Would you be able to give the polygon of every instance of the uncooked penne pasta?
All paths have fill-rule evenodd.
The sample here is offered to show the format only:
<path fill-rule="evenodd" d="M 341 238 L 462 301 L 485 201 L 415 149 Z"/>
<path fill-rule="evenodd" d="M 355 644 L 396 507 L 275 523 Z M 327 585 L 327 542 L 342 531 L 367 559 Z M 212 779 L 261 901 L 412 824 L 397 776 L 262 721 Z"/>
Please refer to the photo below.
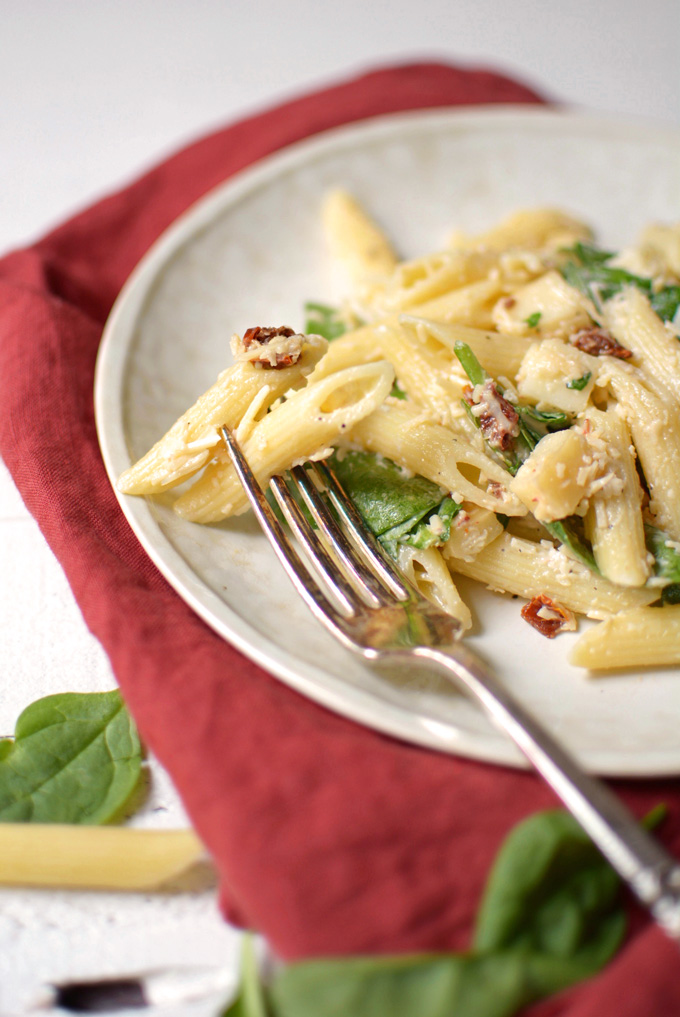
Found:
<path fill-rule="evenodd" d="M 174 880 L 205 858 L 204 848 L 192 830 L 148 830 L 120 827 L 94 827 L 74 825 L 17 823 L 0 823 L 0 885 L 128 891 L 150 891 Z"/>

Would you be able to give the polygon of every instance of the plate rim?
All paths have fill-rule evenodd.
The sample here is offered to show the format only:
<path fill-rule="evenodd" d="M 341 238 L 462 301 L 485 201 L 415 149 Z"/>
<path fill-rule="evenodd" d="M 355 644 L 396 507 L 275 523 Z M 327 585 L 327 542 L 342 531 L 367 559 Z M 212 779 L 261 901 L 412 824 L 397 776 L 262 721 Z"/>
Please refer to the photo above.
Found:
<path fill-rule="evenodd" d="M 452 721 L 421 717 L 367 689 L 350 686 L 294 657 L 291 653 L 260 634 L 198 578 L 161 529 L 146 500 L 120 494 L 116 487 L 118 455 L 126 445 L 122 413 L 125 372 L 136 322 L 157 277 L 181 247 L 243 197 L 280 175 L 308 162 L 315 155 L 354 146 L 364 137 L 373 138 L 436 125 L 484 126 L 532 123 L 550 131 L 569 122 L 592 131 L 612 130 L 673 141 L 680 147 L 680 130 L 673 125 L 570 109 L 539 106 L 499 105 L 412 110 L 371 117 L 325 130 L 271 153 L 218 184 L 193 203 L 164 230 L 136 265 L 116 299 L 104 327 L 95 366 L 94 403 L 97 435 L 105 468 L 119 505 L 143 549 L 175 591 L 212 630 L 263 669 L 308 698 L 342 716 L 387 735 L 421 747 L 495 765 L 526 769 L 529 764 L 510 741 L 502 738 L 490 727 L 488 736 L 460 731 Z M 594 749 L 578 755 L 581 764 L 586 770 L 606 776 L 645 778 L 677 775 L 680 769 L 677 752 L 658 751 L 642 766 L 625 765 L 620 751 Z M 320 684 L 313 675 L 323 674 L 332 681 Z"/>

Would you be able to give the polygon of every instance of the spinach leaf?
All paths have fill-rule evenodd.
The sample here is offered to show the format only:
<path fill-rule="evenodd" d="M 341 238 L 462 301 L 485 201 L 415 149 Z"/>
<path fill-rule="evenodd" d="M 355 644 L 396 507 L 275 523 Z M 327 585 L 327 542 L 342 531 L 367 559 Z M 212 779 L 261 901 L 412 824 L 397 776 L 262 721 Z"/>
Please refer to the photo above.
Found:
<path fill-rule="evenodd" d="M 429 534 L 436 538 L 427 544 L 428 537 L 424 530 L 433 514 L 439 514 L 445 529 L 460 507 L 452 499 L 447 497 L 440 487 L 422 476 L 407 474 L 390 460 L 368 452 L 348 451 L 341 456 L 335 455 L 331 462 L 341 484 L 374 534 L 386 542 L 412 543 L 418 547 L 441 543 L 447 538 L 442 534 L 438 539 L 432 529 Z"/>
<path fill-rule="evenodd" d="M 531 328 L 536 328 L 538 325 L 542 316 L 542 312 L 538 311 L 528 316 L 525 320 L 525 323 Z"/>
<path fill-rule="evenodd" d="M 292 965 L 284 970 L 274 982 L 270 995 L 276 1017 L 411 1017 L 484 1017 L 511 1017 L 517 1010 L 537 997 L 527 974 L 526 962 L 517 952 L 479 957 L 472 955 L 370 957 L 313 961 Z"/>
<path fill-rule="evenodd" d="M 670 584 L 680 584 L 680 552 L 676 543 L 672 541 L 666 533 L 658 528 L 649 524 L 644 525 L 647 550 L 654 556 L 654 565 L 653 572 L 655 577 L 663 578 Z"/>
<path fill-rule="evenodd" d="M 533 406 L 518 404 L 516 408 L 519 416 L 520 437 L 515 441 L 515 449 L 504 453 L 496 449 L 490 449 L 503 463 L 508 472 L 514 475 L 545 434 L 571 426 L 569 419 L 562 411 L 539 411 Z M 575 519 L 565 519 L 550 523 L 543 523 L 544 528 L 554 537 L 567 547 L 573 555 L 595 573 L 599 573 L 591 548 L 579 532 L 579 522 Z M 471 381 L 476 384 L 484 382 L 488 376 L 479 363 L 472 350 L 465 343 L 456 342 L 454 350 Z M 471 420 L 479 427 L 479 421 L 471 412 L 469 405 L 463 400 L 463 405 L 469 412 Z M 589 375 L 583 379 L 583 388 L 589 379 Z"/>
<path fill-rule="evenodd" d="M 304 308 L 306 318 L 305 325 L 305 333 L 310 334 L 320 335 L 330 341 L 344 334 L 348 329 L 348 324 L 342 316 L 340 310 L 326 304 L 313 302 L 306 302 Z"/>
<path fill-rule="evenodd" d="M 393 539 L 418 549 L 423 549 L 444 544 L 450 538 L 451 523 L 460 510 L 462 506 L 449 496 L 446 496 L 436 508 L 428 517 L 412 527 L 398 527 L 399 532 L 395 534 L 390 530 L 380 538 L 385 543 Z"/>
<path fill-rule="evenodd" d="M 394 398 L 401 400 L 405 400 L 408 398 L 406 392 L 400 387 L 399 382 L 395 379 L 390 395 Z"/>
<path fill-rule="evenodd" d="M 663 321 L 667 321 L 674 320 L 678 312 L 680 305 L 680 285 L 670 285 L 651 295 L 650 302 L 653 309 Z"/>
<path fill-rule="evenodd" d="M 249 934 L 245 934 L 242 941 L 240 979 L 238 995 L 231 1005 L 223 1012 L 222 1017 L 268 1017 L 270 1011 L 267 1004 L 265 990 L 260 980 L 253 936 Z"/>
<path fill-rule="evenodd" d="M 660 529 L 649 524 L 645 524 L 645 536 L 647 549 L 654 557 L 653 576 L 666 580 L 667 585 L 662 589 L 660 597 L 662 604 L 673 605 L 680 603 L 680 554 L 675 543 L 671 541 L 668 535 Z"/>
<path fill-rule="evenodd" d="M 592 376 L 592 372 L 589 371 L 580 377 L 576 378 L 573 378 L 566 382 L 566 387 L 571 390 L 581 391 L 586 387 Z"/>
<path fill-rule="evenodd" d="M 625 932 L 625 915 L 618 902 L 619 878 L 571 815 L 561 810 L 536 813 L 514 828 L 504 843 L 494 863 L 478 914 L 474 943 L 475 951 L 486 954 L 509 950 L 517 951 L 527 958 L 531 978 L 545 995 L 596 972 L 615 952 Z"/>
<path fill-rule="evenodd" d="M 649 297 L 652 308 L 662 320 L 667 321 L 673 319 L 680 305 L 680 286 L 676 285 L 667 286 L 656 292 L 652 292 L 652 280 L 632 273 L 622 268 L 606 264 L 614 257 L 614 253 L 601 250 L 590 245 L 580 242 L 563 252 L 571 256 L 561 270 L 562 274 L 567 283 L 577 289 L 594 303 L 597 308 L 616 294 L 625 286 L 634 285 Z"/>
<path fill-rule="evenodd" d="M 403 1017 L 510 1017 L 523 1007 L 595 973 L 613 956 L 625 932 L 625 915 L 618 899 L 619 879 L 569 813 L 557 810 L 537 813 L 515 827 L 502 846 L 491 871 L 478 916 L 473 950 L 463 955 L 418 955 L 317 960 L 290 965 L 275 980 L 269 994 L 275 1017 Z M 647 827 L 663 818 L 663 810 L 656 809 L 648 816 Z"/>
<path fill-rule="evenodd" d="M 561 520 L 541 523 L 547 532 L 561 543 L 570 551 L 573 556 L 593 572 L 599 575 L 600 571 L 596 564 L 592 549 L 581 534 L 582 522 L 578 517 L 568 517 Z"/>
<path fill-rule="evenodd" d="M 0 821 L 98 824 L 112 821 L 121 810 L 137 785 L 141 769 L 142 752 L 135 726 L 124 705 L 118 689 L 110 692 L 85 694 L 69 693 L 49 696 L 38 700 L 25 709 L 18 719 L 14 739 L 0 740 Z"/>

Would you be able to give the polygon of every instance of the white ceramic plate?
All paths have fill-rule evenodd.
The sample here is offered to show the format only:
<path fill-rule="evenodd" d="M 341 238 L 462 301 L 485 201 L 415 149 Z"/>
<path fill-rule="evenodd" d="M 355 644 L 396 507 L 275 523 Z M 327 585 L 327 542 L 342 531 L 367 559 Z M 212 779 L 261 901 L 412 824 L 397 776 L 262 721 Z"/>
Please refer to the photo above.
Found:
<path fill-rule="evenodd" d="M 496 108 L 393 116 L 330 132 L 266 160 L 216 190 L 182 217 L 153 247 L 122 292 L 105 331 L 97 370 L 96 409 L 102 452 L 112 480 L 152 445 L 230 361 L 228 337 L 254 324 L 303 326 L 302 302 L 336 298 L 319 223 L 320 200 L 329 187 L 342 185 L 357 195 L 387 229 L 405 257 L 437 249 L 453 227 L 480 231 L 519 206 L 557 205 L 593 223 L 603 244 L 617 247 L 633 239 L 647 221 L 680 218 L 680 135 L 662 128 L 531 109 Z M 251 658 L 307 696 L 359 722 L 422 745 L 496 763 L 522 765 L 518 752 L 467 699 L 423 675 L 382 678 L 337 645 L 307 613 L 250 516 L 206 528 L 177 519 L 167 504 L 121 496 L 121 506 L 144 548 L 176 590 L 211 627 Z M 571 636 L 548 641 L 520 620 L 518 603 L 463 583 L 479 622 L 469 644 L 483 653 L 508 684 L 588 769 L 604 774 L 641 775 L 680 773 L 680 678 L 669 670 L 593 679 L 566 664 Z"/>

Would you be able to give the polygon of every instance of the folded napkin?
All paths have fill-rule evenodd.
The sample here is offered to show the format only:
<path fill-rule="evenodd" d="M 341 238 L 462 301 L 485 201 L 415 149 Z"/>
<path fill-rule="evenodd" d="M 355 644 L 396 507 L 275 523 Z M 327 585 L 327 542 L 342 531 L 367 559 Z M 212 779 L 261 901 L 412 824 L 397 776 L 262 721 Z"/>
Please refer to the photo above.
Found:
<path fill-rule="evenodd" d="M 204 192 L 265 155 L 315 132 L 369 116 L 401 110 L 475 103 L 541 101 L 529 89 L 497 75 L 434 64 L 415 64 L 380 70 L 293 101 L 233 125 L 182 150 L 128 188 L 98 203 L 35 244 L 0 260 L 0 449 L 23 497 L 64 568 L 87 623 L 107 651 L 120 686 L 146 742 L 170 772 L 192 820 L 219 868 L 223 912 L 235 922 L 260 930 L 284 958 L 343 953 L 457 949 L 467 946 L 472 918 L 491 861 L 507 830 L 527 813 L 556 804 L 551 792 L 534 775 L 457 759 L 398 742 L 331 714 L 276 681 L 221 640 L 179 599 L 144 554 L 120 512 L 100 459 L 93 418 L 93 371 L 103 324 L 122 283 L 159 233 Z M 641 918 L 625 949 L 599 978 L 539 1007 L 535 1012 L 583 1017 L 610 1014 L 620 1017 L 680 1013 L 677 949 Z M 675 782 L 620 783 L 619 791 L 638 815 L 662 799 L 672 807 L 662 835 L 680 850 L 680 793 Z"/>

